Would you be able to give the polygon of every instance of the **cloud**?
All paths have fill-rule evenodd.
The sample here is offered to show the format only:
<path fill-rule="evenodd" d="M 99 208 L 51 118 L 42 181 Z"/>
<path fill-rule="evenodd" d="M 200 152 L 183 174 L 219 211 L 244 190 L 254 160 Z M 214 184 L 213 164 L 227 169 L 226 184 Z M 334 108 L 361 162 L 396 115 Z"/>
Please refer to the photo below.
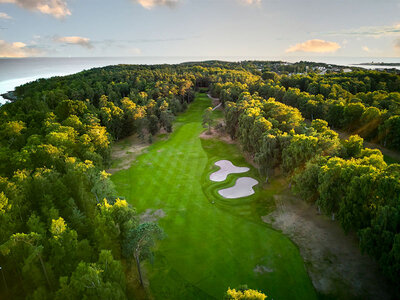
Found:
<path fill-rule="evenodd" d="M 396 51 L 400 54 L 400 38 L 398 39 L 396 39 L 394 43 L 394 47 Z"/>
<path fill-rule="evenodd" d="M 363 45 L 362 50 L 366 52 L 370 52 L 370 51 L 369 47 L 365 46 L 364 47 Z"/>
<path fill-rule="evenodd" d="M 181 41 L 185 41 L 196 38 L 200 37 L 199 34 L 198 36 L 180 37 L 161 38 L 144 38 L 140 39 L 130 40 L 127 42 L 142 43 L 153 43 L 162 42 Z"/>
<path fill-rule="evenodd" d="M 18 6 L 31 11 L 38 11 L 44 14 L 51 15 L 56 18 L 63 18 L 71 14 L 70 10 L 68 9 L 67 4 L 64 0 L 0 0 L 0 3 L 12 3 L 18 5 Z"/>
<path fill-rule="evenodd" d="M 6 13 L 0 12 L 0 19 L 5 19 L 8 20 L 13 18 Z"/>
<path fill-rule="evenodd" d="M 181 0 L 133 0 L 136 2 L 141 5 L 145 8 L 148 9 L 152 9 L 153 7 L 160 6 L 167 6 L 171 8 L 175 7 L 175 6 L 181 2 Z"/>
<path fill-rule="evenodd" d="M 54 39 L 55 41 L 60 43 L 67 44 L 78 45 L 84 47 L 88 49 L 92 49 L 93 47 L 92 43 L 91 43 L 89 38 L 82 37 L 76 36 L 68 36 L 64 37 L 55 37 Z"/>
<path fill-rule="evenodd" d="M 341 48 L 339 44 L 335 42 L 331 42 L 317 39 L 312 39 L 314 40 L 309 40 L 303 43 L 300 43 L 290 47 L 286 50 L 286 53 L 299 52 L 306 52 L 323 53 L 334 52 Z"/>
<path fill-rule="evenodd" d="M 132 55 L 137 56 L 135 55 L 140 55 L 141 53 L 141 49 L 137 48 L 130 48 L 129 50 L 129 54 Z"/>
<path fill-rule="evenodd" d="M 261 4 L 262 0 L 239 0 L 240 2 L 241 3 L 245 5 L 257 5 Z"/>
<path fill-rule="evenodd" d="M 41 51 L 38 49 L 29 47 L 25 44 L 21 42 L 8 43 L 4 40 L 0 40 L 0 57 L 15 58 L 19 58 L 33 56 L 37 56 L 41 54 Z"/>
<path fill-rule="evenodd" d="M 400 23 L 388 26 L 375 26 L 361 27 L 357 29 L 353 29 L 334 32 L 329 32 L 326 34 L 333 35 L 340 35 L 359 36 L 380 37 L 384 36 L 388 36 L 399 35 L 400 33 Z"/>

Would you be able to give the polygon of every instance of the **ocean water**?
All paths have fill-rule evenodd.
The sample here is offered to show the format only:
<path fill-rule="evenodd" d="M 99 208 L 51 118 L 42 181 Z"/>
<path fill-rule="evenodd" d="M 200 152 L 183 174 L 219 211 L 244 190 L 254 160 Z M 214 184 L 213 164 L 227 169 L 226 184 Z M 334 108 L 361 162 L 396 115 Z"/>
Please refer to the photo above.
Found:
<path fill-rule="evenodd" d="M 314 57 L 312 58 L 298 57 L 206 57 L 126 57 L 104 58 L 21 58 L 17 59 L 11 58 L 0 58 L 0 94 L 10 91 L 14 91 L 15 87 L 41 78 L 47 78 L 72 74 L 96 67 L 119 64 L 173 64 L 191 61 L 200 61 L 217 59 L 227 61 L 256 60 L 282 60 L 292 62 L 303 60 L 321 62 L 340 65 L 350 66 L 356 64 L 374 61 L 379 62 L 383 61 L 389 63 L 400 63 L 400 58 L 362 58 L 340 57 Z M 363 66 L 367 68 L 381 68 L 378 66 Z M 0 96 L 0 103 L 4 103 L 6 100 Z"/>

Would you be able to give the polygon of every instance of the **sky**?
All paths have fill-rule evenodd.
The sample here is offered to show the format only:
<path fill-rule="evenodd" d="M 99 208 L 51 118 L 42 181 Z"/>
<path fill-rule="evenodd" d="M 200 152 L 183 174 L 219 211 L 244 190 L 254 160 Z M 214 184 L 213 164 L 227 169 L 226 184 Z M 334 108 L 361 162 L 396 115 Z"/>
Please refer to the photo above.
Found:
<path fill-rule="evenodd" d="M 400 0 L 185 0 L 0 0 L 0 57 L 91 57 L 164 56 L 206 56 L 285 57 L 299 57 L 311 58 L 317 56 L 354 57 L 400 57 Z"/>

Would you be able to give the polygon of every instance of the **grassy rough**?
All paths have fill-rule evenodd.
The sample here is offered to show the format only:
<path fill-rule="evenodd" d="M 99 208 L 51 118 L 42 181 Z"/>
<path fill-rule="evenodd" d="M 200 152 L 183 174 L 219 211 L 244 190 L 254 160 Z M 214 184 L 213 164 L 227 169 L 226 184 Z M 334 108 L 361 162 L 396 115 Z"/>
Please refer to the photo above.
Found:
<path fill-rule="evenodd" d="M 304 266 L 303 261 L 296 246 L 283 234 L 272 229 L 260 221 L 260 216 L 267 213 L 274 208 L 272 196 L 276 191 L 273 184 L 271 189 L 265 191 L 256 185 L 256 194 L 246 198 L 227 200 L 218 195 L 217 190 L 231 186 L 239 176 L 252 176 L 260 181 L 257 171 L 246 163 L 235 145 L 231 145 L 215 140 L 201 140 L 198 135 L 205 129 L 201 126 L 203 110 L 212 104 L 205 94 L 198 94 L 195 101 L 186 112 L 177 118 L 174 130 L 169 139 L 157 142 L 149 147 L 147 152 L 138 157 L 130 169 L 118 172 L 111 177 L 117 187 L 119 194 L 126 196 L 139 213 L 149 209 L 162 209 L 167 215 L 158 221 L 168 236 L 160 242 L 156 252 L 153 264 L 146 263 L 147 275 L 155 299 L 221 299 L 228 287 L 235 287 L 241 284 L 246 284 L 251 288 L 263 291 L 272 299 L 316 299 L 316 294 Z M 219 183 L 211 182 L 208 178 L 209 174 L 216 170 L 214 162 L 221 159 L 227 159 L 239 166 L 248 166 L 252 170 L 243 174 L 231 174 L 225 182 Z M 261 274 L 253 271 L 257 264 L 273 271 Z"/>

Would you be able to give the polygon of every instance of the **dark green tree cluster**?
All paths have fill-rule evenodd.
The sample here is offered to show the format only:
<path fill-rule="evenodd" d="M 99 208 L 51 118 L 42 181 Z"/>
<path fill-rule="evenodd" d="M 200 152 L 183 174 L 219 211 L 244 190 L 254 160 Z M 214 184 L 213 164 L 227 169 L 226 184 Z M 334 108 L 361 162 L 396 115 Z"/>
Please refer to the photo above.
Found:
<path fill-rule="evenodd" d="M 75 75 L 42 80 L 17 88 L 18 100 L 0 107 L 0 264 L 4 282 L 0 298 L 66 299 L 98 298 L 105 299 L 124 299 L 127 294 L 125 274 L 131 272 L 136 260 L 135 253 L 137 245 L 127 242 L 133 240 L 142 241 L 141 233 L 147 238 L 139 259 L 148 257 L 153 236 L 140 230 L 135 211 L 125 200 L 119 200 L 109 176 L 104 170 L 110 163 L 110 148 L 113 141 L 133 133 L 144 134 L 156 134 L 161 128 L 171 133 L 173 116 L 183 110 L 193 97 L 193 75 L 180 75 L 174 70 L 142 69 L 138 67 L 109 68 L 86 71 Z"/>
<path fill-rule="evenodd" d="M 267 77 L 264 83 L 259 83 L 250 92 L 257 92 L 266 99 L 273 96 L 276 100 L 299 109 L 306 118 L 312 120 L 318 118 L 328 121 L 330 126 L 353 133 L 396 150 L 400 150 L 400 131 L 396 129 L 400 121 L 400 76 L 386 72 L 368 71 L 356 71 L 358 72 L 321 75 L 300 75 Z"/>

